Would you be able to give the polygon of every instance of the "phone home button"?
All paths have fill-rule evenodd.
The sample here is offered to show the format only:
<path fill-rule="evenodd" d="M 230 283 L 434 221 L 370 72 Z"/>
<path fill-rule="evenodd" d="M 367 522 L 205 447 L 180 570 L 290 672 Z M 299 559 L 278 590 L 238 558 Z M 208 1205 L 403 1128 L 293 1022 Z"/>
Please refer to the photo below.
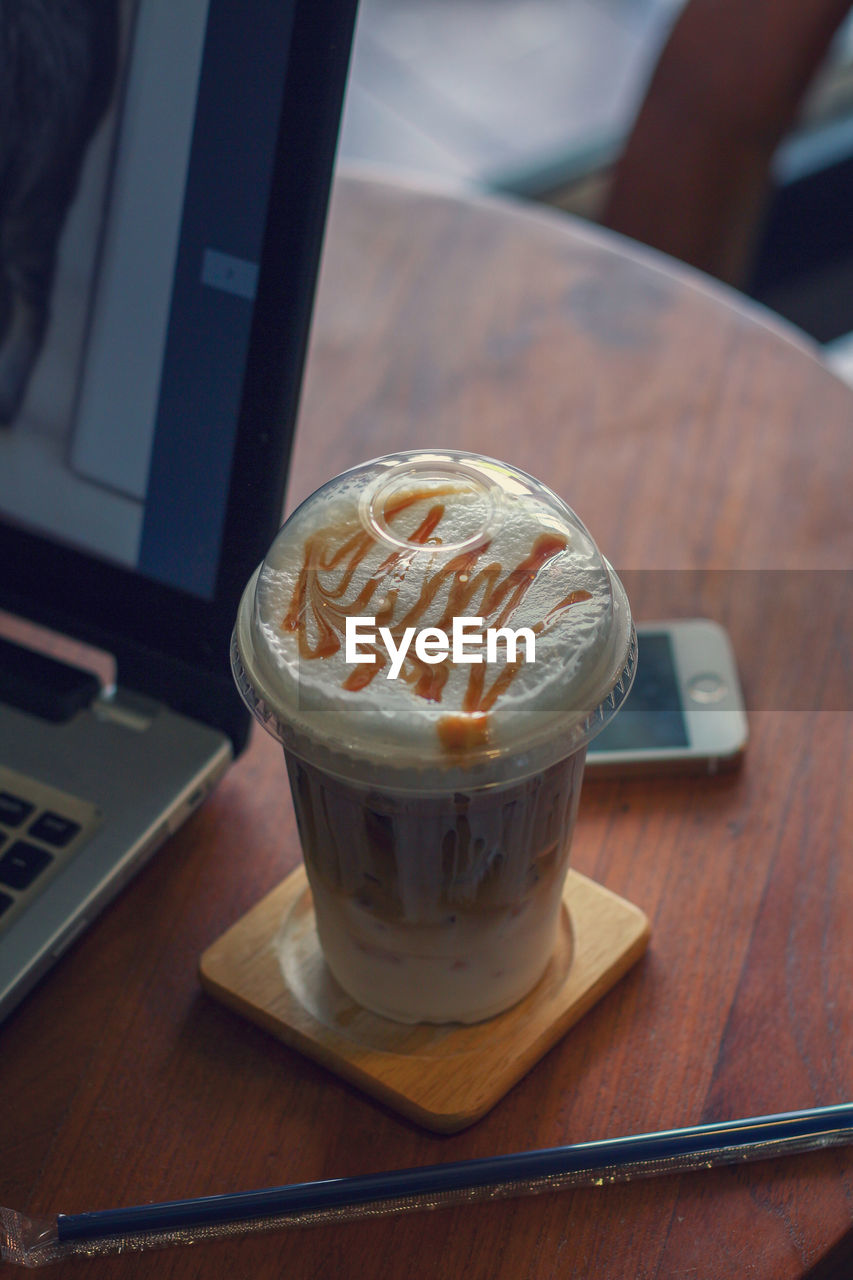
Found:
<path fill-rule="evenodd" d="M 714 672 L 706 672 L 695 675 L 688 681 L 687 688 L 689 695 L 693 701 L 704 704 L 712 704 L 720 701 L 726 696 L 728 689 L 724 680 Z"/>

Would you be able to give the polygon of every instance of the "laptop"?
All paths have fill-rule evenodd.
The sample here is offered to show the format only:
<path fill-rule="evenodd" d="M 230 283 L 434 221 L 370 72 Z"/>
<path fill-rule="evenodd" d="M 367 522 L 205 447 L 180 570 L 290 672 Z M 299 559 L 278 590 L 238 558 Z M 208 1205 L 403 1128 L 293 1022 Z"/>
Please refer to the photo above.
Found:
<path fill-rule="evenodd" d="M 75 57 L 45 59 L 34 45 L 21 53 L 40 82 L 40 128 L 29 163 L 39 168 L 41 206 L 19 191 L 18 222 L 47 297 L 0 289 L 0 609 L 0 766 L 0 1018 L 6 1015 L 143 863 L 200 803 L 247 741 L 249 722 L 228 670 L 229 638 L 240 593 L 279 523 L 357 0 L 78 0 L 51 21 L 51 46 L 66 40 Z M 20 642 L 21 620 L 91 645 L 114 662 L 114 680 Z M 22 94 L 15 128 L 29 146 L 27 100 Z M 23 268 L 6 260 L 0 281 L 18 280 Z M 50 110 L 62 145 L 50 152 Z M 32 27 L 17 40 L 39 40 Z"/>

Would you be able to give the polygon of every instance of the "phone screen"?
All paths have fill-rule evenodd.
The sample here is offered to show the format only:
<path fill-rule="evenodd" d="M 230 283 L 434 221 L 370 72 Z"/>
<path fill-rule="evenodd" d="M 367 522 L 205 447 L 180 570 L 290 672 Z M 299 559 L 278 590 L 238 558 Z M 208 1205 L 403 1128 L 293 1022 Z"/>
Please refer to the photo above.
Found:
<path fill-rule="evenodd" d="M 634 684 L 624 706 L 610 723 L 590 744 L 589 751 L 639 751 L 689 746 L 686 723 L 681 704 L 671 638 L 666 632 L 656 633 L 643 632 L 638 637 L 638 660 Z"/>

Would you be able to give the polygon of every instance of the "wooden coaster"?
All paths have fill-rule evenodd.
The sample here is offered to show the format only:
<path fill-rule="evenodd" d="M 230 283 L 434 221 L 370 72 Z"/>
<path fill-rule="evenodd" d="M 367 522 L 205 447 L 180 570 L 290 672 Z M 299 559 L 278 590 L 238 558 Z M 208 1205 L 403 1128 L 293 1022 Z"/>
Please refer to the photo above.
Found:
<path fill-rule="evenodd" d="M 536 988 L 516 1006 L 487 1021 L 471 1025 L 402 1025 L 364 1010 L 344 993 L 325 966 L 315 928 L 311 896 L 302 866 L 244 916 L 202 955 L 200 967 L 202 985 L 211 995 L 273 1033 L 278 1038 L 425 1127 L 448 1133 L 467 1127 L 488 1111 L 643 954 L 649 937 L 648 919 L 637 907 L 576 872 L 570 870 L 566 881 L 562 927 L 554 957 Z"/>

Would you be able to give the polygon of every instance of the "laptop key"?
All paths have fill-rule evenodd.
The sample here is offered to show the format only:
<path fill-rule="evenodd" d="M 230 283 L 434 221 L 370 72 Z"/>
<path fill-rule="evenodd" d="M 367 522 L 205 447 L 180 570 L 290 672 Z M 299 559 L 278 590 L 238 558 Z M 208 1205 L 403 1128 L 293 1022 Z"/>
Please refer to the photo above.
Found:
<path fill-rule="evenodd" d="M 0 916 L 10 907 L 14 904 L 14 899 L 9 895 L 1 891 L 0 892 Z"/>
<path fill-rule="evenodd" d="M 34 805 L 19 797 L 4 791 L 0 791 L 0 822 L 7 826 L 14 827 L 21 825 L 34 811 Z"/>
<path fill-rule="evenodd" d="M 14 843 L 11 847 L 0 859 L 0 883 L 15 890 L 27 889 L 33 882 L 53 861 L 52 855 L 45 850 L 22 840 Z"/>
<path fill-rule="evenodd" d="M 27 834 L 46 843 L 58 848 L 62 848 L 69 844 L 81 830 L 80 824 L 73 821 L 51 811 L 45 811 L 30 827 Z"/>

